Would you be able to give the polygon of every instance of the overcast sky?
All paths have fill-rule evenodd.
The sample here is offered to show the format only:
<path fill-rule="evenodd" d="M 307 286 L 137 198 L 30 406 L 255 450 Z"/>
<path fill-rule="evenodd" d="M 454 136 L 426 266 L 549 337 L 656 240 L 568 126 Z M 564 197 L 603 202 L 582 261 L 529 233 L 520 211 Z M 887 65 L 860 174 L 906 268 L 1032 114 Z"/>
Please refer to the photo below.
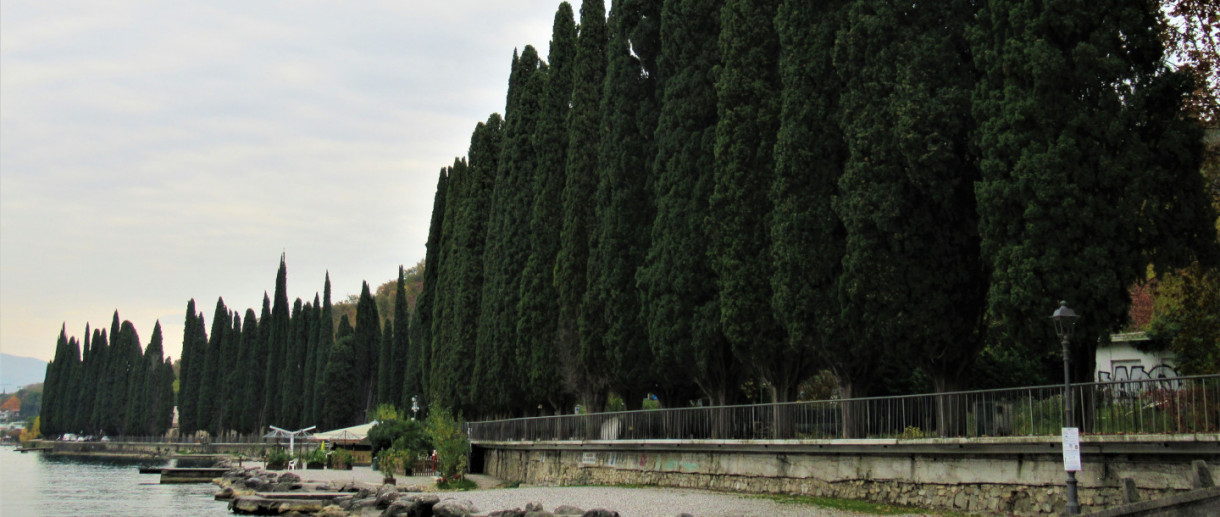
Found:
<path fill-rule="evenodd" d="M 162 323 L 168 355 L 179 356 L 186 302 L 193 297 L 209 322 L 218 296 L 232 309 L 260 308 L 264 291 L 273 290 L 280 253 L 287 253 L 289 298 L 313 299 L 329 269 L 336 301 L 359 292 L 362 280 L 376 286 L 423 258 L 438 171 L 466 152 L 474 124 L 503 109 L 512 50 L 532 44 L 545 56 L 558 0 L 210 1 L 206 2 L 5 0 L 0 8 L 0 352 L 50 360 L 61 325 L 82 340 L 86 323 L 108 327 L 114 311 L 134 323 L 145 346 L 157 319 Z"/>

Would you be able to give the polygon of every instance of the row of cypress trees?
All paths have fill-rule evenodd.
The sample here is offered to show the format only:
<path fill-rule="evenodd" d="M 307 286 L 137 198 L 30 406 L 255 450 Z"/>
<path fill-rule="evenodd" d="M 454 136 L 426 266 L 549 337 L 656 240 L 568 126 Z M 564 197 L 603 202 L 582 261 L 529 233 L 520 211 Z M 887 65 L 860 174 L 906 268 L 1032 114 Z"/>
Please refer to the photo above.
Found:
<path fill-rule="evenodd" d="M 1162 15 L 1155 1 L 988 0 L 900 3 L 884 0 L 614 0 L 608 19 L 601 0 L 583 2 L 578 27 L 568 3 L 559 5 L 546 62 L 529 45 L 513 55 L 505 112 L 476 125 L 467 155 L 440 172 L 427 247 L 424 286 L 411 330 L 420 355 L 407 364 L 407 391 L 424 392 L 432 405 L 461 408 L 469 416 L 504 416 L 563 410 L 578 402 L 596 410 L 612 390 L 633 407 L 650 391 L 673 403 L 699 397 L 717 405 L 738 402 L 745 379 L 763 379 L 774 401 L 792 400 L 801 381 L 823 367 L 832 371 L 845 398 L 875 394 L 884 361 L 920 368 L 939 392 L 957 389 L 985 346 L 1009 346 L 1040 356 L 1056 342 L 1046 318 L 1063 298 L 1084 315 L 1073 343 L 1074 379 L 1091 379 L 1095 346 L 1126 320 L 1130 287 L 1150 266 L 1163 270 L 1218 257 L 1210 210 L 1198 174 L 1201 128 L 1182 108 L 1193 77 L 1168 65 L 1158 33 Z"/>
<path fill-rule="evenodd" d="M 354 327 L 345 314 L 334 328 L 329 274 L 326 278 L 322 295 L 308 303 L 296 298 L 290 309 L 286 292 L 286 263 L 281 256 L 273 299 L 265 293 L 260 316 L 248 308 L 242 316 L 226 307 L 222 298 L 217 301 L 209 334 L 206 330 L 204 314 L 196 311 L 194 299 L 188 302 L 180 374 L 179 410 L 181 431 L 188 434 L 201 430 L 214 434 L 232 431 L 243 433 L 260 432 L 270 425 L 290 429 L 315 425 L 324 430 L 364 423 L 367 412 L 381 402 L 406 407 L 403 386 L 403 362 L 409 342 L 405 274 L 400 267 L 393 318 L 386 317 L 384 326 L 366 281 L 357 305 Z"/>
<path fill-rule="evenodd" d="M 62 434 L 155 436 L 165 433 L 171 427 L 174 401 L 173 383 L 175 379 L 171 358 L 163 357 L 163 341 L 160 323 L 156 324 L 146 349 L 142 349 L 137 332 L 130 321 L 120 321 L 116 310 L 109 333 L 104 329 L 90 329 L 86 325 L 83 351 L 77 337 L 67 337 L 66 326 L 61 329 L 53 360 L 47 365 L 41 413 L 41 432 L 48 435 Z"/>

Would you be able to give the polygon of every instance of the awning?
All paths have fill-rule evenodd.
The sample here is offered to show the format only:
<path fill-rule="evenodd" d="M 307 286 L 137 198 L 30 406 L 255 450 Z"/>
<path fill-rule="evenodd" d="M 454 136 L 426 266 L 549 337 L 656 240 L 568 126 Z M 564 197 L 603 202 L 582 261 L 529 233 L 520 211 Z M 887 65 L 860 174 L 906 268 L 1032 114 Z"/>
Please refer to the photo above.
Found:
<path fill-rule="evenodd" d="M 371 428 L 379 422 L 374 421 L 373 422 L 351 427 L 333 430 L 314 434 L 311 439 L 315 441 L 324 441 L 336 443 L 350 444 L 361 443 L 368 444 L 367 440 L 368 434 Z"/>

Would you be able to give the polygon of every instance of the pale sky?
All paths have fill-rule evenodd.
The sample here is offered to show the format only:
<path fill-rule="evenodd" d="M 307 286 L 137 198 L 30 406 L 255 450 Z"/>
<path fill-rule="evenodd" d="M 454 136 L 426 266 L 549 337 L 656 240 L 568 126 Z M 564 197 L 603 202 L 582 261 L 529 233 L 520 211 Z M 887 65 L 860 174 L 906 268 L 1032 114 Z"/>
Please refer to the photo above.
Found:
<path fill-rule="evenodd" d="M 164 327 L 166 354 L 179 357 L 186 302 L 193 297 L 209 324 L 218 295 L 233 309 L 260 308 L 264 291 L 272 291 L 280 253 L 287 253 L 289 299 L 313 299 L 329 269 L 336 302 L 359 292 L 362 280 L 375 287 L 423 258 L 438 171 L 466 152 L 474 124 L 503 109 L 512 50 L 531 44 L 545 57 L 558 0 L 241 1 L 5 0 L 0 4 L 0 352 L 51 360 L 60 326 L 82 340 L 86 323 L 108 328 L 113 311 L 134 323 L 145 346 L 158 319 Z"/>

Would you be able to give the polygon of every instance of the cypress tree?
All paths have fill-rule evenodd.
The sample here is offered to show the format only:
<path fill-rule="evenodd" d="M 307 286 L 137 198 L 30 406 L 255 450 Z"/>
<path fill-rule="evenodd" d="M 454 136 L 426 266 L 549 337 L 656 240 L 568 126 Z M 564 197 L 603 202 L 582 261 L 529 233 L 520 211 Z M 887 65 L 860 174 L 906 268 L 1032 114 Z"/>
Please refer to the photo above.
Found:
<path fill-rule="evenodd" d="M 270 298 L 265 290 L 259 318 L 258 333 L 256 337 L 254 354 L 255 362 L 251 367 L 252 371 L 257 373 L 253 377 L 251 399 L 247 402 L 251 407 L 254 420 L 255 428 L 261 430 L 269 423 L 264 402 L 265 392 L 267 388 L 267 382 L 265 374 L 270 356 L 270 330 L 272 318 Z"/>
<path fill-rule="evenodd" d="M 735 354 L 745 366 L 766 380 L 773 401 L 786 402 L 794 397 L 802 375 L 806 373 L 811 358 L 806 351 L 789 349 L 783 329 L 776 320 L 770 306 L 772 295 L 770 281 L 774 273 L 766 215 L 771 212 L 770 194 L 775 170 L 774 149 L 779 126 L 779 107 L 778 36 L 773 25 L 779 0 L 727 0 L 721 12 L 722 27 L 719 44 L 724 64 L 716 83 L 719 115 L 716 136 L 715 185 L 710 204 L 711 252 L 720 287 L 721 318 L 724 332 Z"/>
<path fill-rule="evenodd" d="M 77 376 L 73 384 L 72 396 L 70 405 L 74 408 L 70 416 L 68 429 L 74 432 L 83 434 L 88 428 L 89 411 L 86 410 L 89 399 L 88 397 L 89 391 L 85 386 L 93 386 L 90 380 L 91 372 L 90 362 L 92 351 L 92 332 L 89 324 L 86 324 L 84 335 L 84 344 L 80 362 L 77 366 Z"/>
<path fill-rule="evenodd" d="M 107 334 L 104 329 L 100 328 L 94 330 L 95 335 L 93 339 L 93 359 L 88 377 L 90 386 L 95 386 L 94 390 L 84 393 L 84 407 L 88 415 L 86 422 L 86 429 L 95 434 L 101 434 L 103 424 L 102 419 L 102 411 L 98 405 L 98 396 L 101 391 L 101 384 L 106 374 L 106 357 L 109 353 L 109 348 Z"/>
<path fill-rule="evenodd" d="M 286 347 L 280 373 L 281 377 L 279 420 L 283 426 L 292 429 L 299 428 L 301 371 L 303 367 L 305 352 L 304 348 L 307 342 L 305 333 L 302 300 L 298 297 L 294 302 L 289 321 L 289 336 L 285 343 Z"/>
<path fill-rule="evenodd" d="M 991 273 L 987 304 L 990 327 L 996 336 L 1032 348 L 1057 350 L 1057 341 L 1046 318 L 1061 298 L 1082 315 L 1071 343 L 1072 380 L 1087 380 L 1093 377 L 1096 345 L 1124 323 L 1130 302 L 1127 288 L 1144 277 L 1150 236 L 1158 225 L 1142 218 L 1161 211 L 1143 209 L 1147 204 L 1165 200 L 1164 193 L 1197 185 L 1197 180 L 1178 185 L 1159 178 L 1190 177 L 1189 164 L 1198 164 L 1197 138 L 1182 138 L 1190 126 L 1167 122 L 1180 118 L 1181 99 L 1188 83 L 1168 70 L 1158 37 L 1159 3 L 1110 0 L 1083 4 L 1055 1 L 984 2 L 971 35 L 975 64 L 982 75 L 973 95 L 973 111 L 979 126 L 977 143 L 981 154 L 982 180 L 976 188 L 983 260 Z M 1148 161 L 1162 151 L 1178 156 L 1165 165 L 1153 167 Z M 1191 234 L 1212 235 L 1206 247 L 1215 248 L 1213 229 L 1200 228 Z M 1163 258 L 1189 256 L 1193 243 L 1179 248 L 1187 253 L 1159 254 Z M 1205 219 L 1196 214 L 1181 214 L 1184 222 Z M 1184 189 L 1174 194 L 1189 196 Z"/>
<path fill-rule="evenodd" d="M 425 261 L 423 288 L 417 299 L 415 311 L 412 322 L 410 340 L 418 343 L 431 350 L 431 355 L 435 356 L 446 348 L 432 341 L 433 302 L 436 294 L 439 265 L 438 261 L 442 245 L 441 240 L 445 208 L 445 198 L 448 168 L 442 168 L 439 174 L 429 231 Z M 437 373 L 420 371 L 420 375 L 442 375 Z M 444 389 L 457 389 L 450 385 Z M 443 383 L 449 383 L 447 378 Z M 435 368 L 434 364 L 429 366 Z"/>
<path fill-rule="evenodd" d="M 505 127 L 498 172 L 492 194 L 484 260 L 484 281 L 478 330 L 474 381 L 476 393 L 485 398 L 477 405 L 490 414 L 504 414 L 512 409 L 528 404 L 520 397 L 520 383 L 513 380 L 519 376 L 520 368 L 515 352 L 519 343 L 517 332 L 520 274 L 528 257 L 529 241 L 527 232 L 530 202 L 533 198 L 532 181 L 536 165 L 532 139 L 538 119 L 542 88 L 542 65 L 533 46 L 526 46 L 519 56 L 514 52 L 506 105 Z M 464 402 L 451 375 L 456 375 L 457 361 L 450 351 L 435 347 L 433 373 L 430 389 L 432 406 L 457 407 Z"/>
<path fill-rule="evenodd" d="M 981 349 L 981 320 L 985 278 L 978 260 L 977 212 L 972 191 L 979 174 L 968 145 L 971 134 L 969 97 L 974 79 L 964 39 L 965 24 L 974 17 L 969 2 L 946 2 L 915 8 L 877 0 L 863 0 L 849 11 L 850 30 L 840 40 L 844 137 L 849 153 L 840 183 L 842 190 L 837 212 L 847 229 L 842 281 L 845 320 L 852 343 L 924 366 L 938 392 L 953 391 Z M 965 413 L 941 415 L 939 430 L 947 437 L 965 432 Z"/>
<path fill-rule="evenodd" d="M 301 409 L 300 423 L 302 427 L 316 423 L 316 414 L 313 410 L 318 356 L 318 319 L 321 308 L 320 296 L 316 293 L 312 304 L 307 304 L 308 311 L 303 311 L 302 316 L 305 320 L 306 344 L 306 356 L 301 375 L 300 401 Z"/>
<path fill-rule="evenodd" d="M 641 298 L 635 279 L 649 245 L 649 232 L 654 213 L 650 167 L 656 152 L 654 137 L 657 122 L 656 83 L 650 59 L 657 57 L 648 51 L 659 48 L 658 33 L 651 26 L 659 16 L 659 2 L 624 0 L 613 3 L 610 18 L 610 39 L 607 45 L 608 66 L 601 108 L 602 130 L 598 185 L 595 197 L 596 225 L 591 243 L 584 313 L 581 322 L 582 340 L 586 348 L 582 355 L 590 372 L 598 367 L 589 358 L 604 360 L 611 377 L 611 387 L 621 394 L 631 410 L 638 408 L 646 391 L 654 389 L 651 354 L 641 318 Z"/>
<path fill-rule="evenodd" d="M 384 321 L 379 348 L 378 380 L 377 401 L 373 407 L 383 404 L 389 404 L 397 406 L 399 396 L 391 394 L 392 380 L 396 363 L 393 336 L 393 322 L 388 318 Z"/>
<path fill-rule="evenodd" d="M 537 123 L 532 139 L 536 164 L 532 181 L 533 198 L 531 202 L 528 223 L 529 254 L 519 279 L 520 287 L 516 333 L 519 337 L 518 361 L 526 366 L 523 373 L 527 383 L 526 400 L 545 402 L 557 413 L 566 405 L 559 375 L 559 366 L 555 360 L 558 307 L 553 273 L 559 246 L 559 233 L 568 139 L 567 118 L 572 95 L 572 62 L 575 51 L 576 29 L 571 6 L 563 1 L 555 15 L 548 65 L 540 79 L 544 82 Z"/>
<path fill-rule="evenodd" d="M 674 389 L 693 381 L 713 405 L 733 404 L 741 369 L 735 364 L 729 345 L 720 328 L 719 300 L 714 273 L 709 262 L 706 219 L 714 178 L 714 150 L 717 110 L 714 72 L 720 64 L 718 41 L 722 0 L 707 5 L 687 0 L 670 0 L 663 3 L 660 62 L 661 98 L 656 138 L 658 150 L 654 165 L 656 214 L 651 229 L 651 245 L 638 279 L 644 299 L 643 314 L 651 348 L 659 368 L 672 373 L 667 388 Z"/>
<path fill-rule="evenodd" d="M 450 258 L 457 252 L 455 239 L 453 235 L 456 230 L 457 209 L 462 200 L 462 193 L 466 172 L 465 160 L 455 159 L 454 164 L 446 169 L 445 199 L 441 221 L 441 232 L 438 240 L 440 248 L 434 255 L 436 267 L 435 276 L 435 286 L 431 291 L 430 304 L 432 313 L 429 337 L 434 347 L 444 348 L 453 354 L 462 355 L 462 353 L 453 348 L 463 346 L 453 342 L 449 334 L 451 328 L 450 321 L 456 301 L 453 295 L 453 264 Z"/>
<path fill-rule="evenodd" d="M 243 365 L 239 362 L 242 349 L 242 316 L 236 311 L 230 311 L 229 315 L 230 325 L 227 329 L 225 338 L 222 345 L 217 381 L 222 384 L 217 388 L 219 405 L 217 408 L 218 432 L 237 431 L 241 410 L 240 389 L 242 385 L 242 376 L 244 372 L 240 371 Z"/>
<path fill-rule="evenodd" d="M 411 397 L 421 395 L 418 385 L 420 363 L 422 358 L 417 355 L 421 352 L 410 342 L 409 329 L 410 318 L 405 283 L 405 270 L 400 264 L 395 289 L 395 300 L 393 309 L 392 332 L 393 346 L 400 356 L 397 362 L 393 381 L 399 389 L 395 391 L 391 387 L 391 394 L 396 394 L 398 406 L 405 409 L 411 407 Z"/>
<path fill-rule="evenodd" d="M 584 369 L 579 359 L 580 337 L 578 324 L 582 299 L 586 290 L 590 236 L 594 220 L 593 199 L 597 183 L 597 161 L 600 155 L 600 103 L 606 67 L 606 34 L 604 1 L 586 0 L 581 4 L 579 33 L 572 70 L 572 92 L 568 123 L 568 148 L 562 200 L 560 243 L 556 257 L 554 280 L 558 309 L 556 323 L 556 350 L 567 388 L 572 391 L 579 391 L 584 407 L 601 407 L 597 401 L 608 382 L 605 375 L 597 375 Z"/>
<path fill-rule="evenodd" d="M 234 423 L 234 428 L 242 433 L 251 433 L 258 430 L 258 415 L 260 407 L 259 386 L 257 379 L 264 370 L 257 359 L 261 350 L 261 343 L 258 338 L 258 323 L 256 315 L 252 308 L 248 308 L 244 315 L 240 341 L 240 351 L 238 355 L 238 367 L 234 370 L 240 374 L 235 383 L 239 387 L 238 396 L 233 402 L 234 406 L 239 408 L 237 419 Z"/>
<path fill-rule="evenodd" d="M 461 197 L 456 211 L 458 218 L 453 235 L 455 251 L 447 261 L 452 272 L 448 280 L 453 305 L 449 320 L 451 329 L 446 333 L 447 345 L 460 347 L 458 352 L 466 357 L 474 357 L 473 365 L 466 366 L 471 379 L 479 379 L 488 358 L 477 346 L 484 281 L 484 253 L 487 236 L 488 219 L 486 209 L 491 203 L 492 191 L 498 169 L 504 125 L 501 116 L 493 113 L 485 123 L 479 123 L 472 134 Z M 480 405 L 484 395 L 476 381 L 469 383 L 469 393 L 464 395 L 474 405 Z M 413 341 L 410 347 L 419 350 L 411 355 L 420 358 L 422 370 L 428 371 L 429 350 Z M 409 405 L 409 397 L 415 393 L 427 393 L 427 386 L 419 386 L 420 391 L 404 394 L 404 403 Z"/>
<path fill-rule="evenodd" d="M 315 379 L 313 399 L 313 412 L 315 417 L 319 422 L 323 418 L 322 411 L 322 393 L 325 383 L 325 374 L 330 355 L 331 348 L 335 338 L 333 327 L 333 313 L 331 299 L 331 287 L 328 271 L 325 278 L 322 308 L 319 314 L 316 329 L 318 335 L 317 342 L 318 353 L 315 368 Z"/>
<path fill-rule="evenodd" d="M 290 318 L 286 287 L 286 271 L 285 256 L 281 254 L 281 259 L 277 273 L 274 301 L 269 322 L 264 391 L 264 422 L 268 424 L 278 423 L 282 424 L 280 410 L 282 382 L 281 373 L 285 365 L 290 337 Z"/>
<path fill-rule="evenodd" d="M 160 423 L 167 408 L 172 412 L 173 397 L 165 398 L 165 393 L 161 386 L 163 382 L 162 367 L 164 362 L 163 351 L 163 333 L 158 319 L 155 324 L 150 340 L 144 352 L 143 365 L 145 369 L 144 384 L 142 391 L 144 413 L 138 427 L 138 434 L 155 436 L 163 434 L 166 430 L 160 427 Z"/>
<path fill-rule="evenodd" d="M 357 402 L 366 394 L 362 391 L 366 380 L 361 377 L 357 367 L 358 358 L 360 354 L 355 347 L 356 337 L 352 334 L 338 336 L 331 349 L 330 358 L 326 367 L 324 386 L 321 392 L 322 401 L 321 424 L 324 429 L 333 429 L 357 425 L 363 422 L 364 413 L 362 405 Z M 340 329 L 347 320 L 345 314 Z"/>
<path fill-rule="evenodd" d="M 67 362 L 68 338 L 66 332 L 66 322 L 61 327 L 61 332 L 57 340 L 55 354 L 51 362 L 47 363 L 43 386 L 43 399 L 40 426 L 43 433 L 49 436 L 64 432 L 60 420 L 60 407 L 62 398 L 60 385 L 63 381 L 61 376 L 57 375 Z"/>
<path fill-rule="evenodd" d="M 347 314 L 343 314 L 340 319 L 335 336 L 335 340 L 348 336 L 353 335 L 355 331 L 350 322 Z"/>
<path fill-rule="evenodd" d="M 356 372 L 360 385 L 359 396 L 351 401 L 365 412 L 374 408 L 377 384 L 377 367 L 381 337 L 381 326 L 376 304 L 371 295 L 367 281 L 363 282 L 361 295 L 357 304 L 356 322 L 353 345 Z"/>
<path fill-rule="evenodd" d="M 224 343 L 231 325 L 231 315 L 224 303 L 222 298 L 218 298 L 214 312 L 209 340 L 207 346 L 198 396 L 196 420 L 201 428 L 206 430 L 214 436 L 220 434 L 219 423 L 219 413 L 222 382 L 217 381 L 222 378 L 223 353 Z"/>

